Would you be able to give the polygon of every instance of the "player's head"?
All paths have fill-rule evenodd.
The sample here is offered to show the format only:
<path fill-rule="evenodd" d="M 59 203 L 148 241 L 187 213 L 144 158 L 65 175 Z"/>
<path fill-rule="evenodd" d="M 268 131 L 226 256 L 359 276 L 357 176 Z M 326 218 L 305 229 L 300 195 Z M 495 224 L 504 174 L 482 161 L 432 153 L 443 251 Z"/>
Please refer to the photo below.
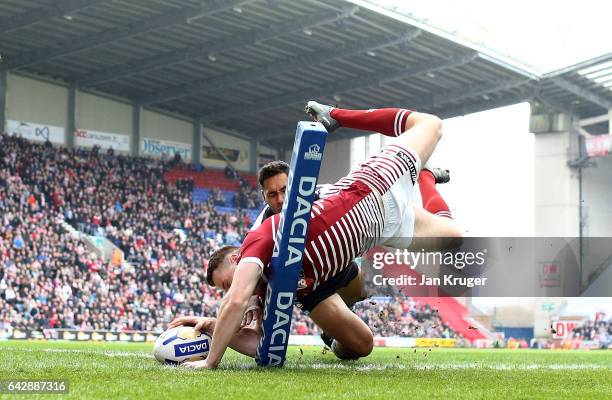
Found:
<path fill-rule="evenodd" d="M 283 161 L 273 161 L 263 166 L 258 173 L 258 181 L 262 191 L 263 199 L 272 209 L 274 213 L 280 213 L 283 203 L 288 180 L 289 169 L 289 165 Z"/>
<path fill-rule="evenodd" d="M 212 253 L 211 257 L 209 258 L 208 265 L 206 272 L 206 280 L 209 285 L 226 291 L 230 288 L 235 270 L 237 265 L 239 248 L 235 246 L 225 246 Z"/>

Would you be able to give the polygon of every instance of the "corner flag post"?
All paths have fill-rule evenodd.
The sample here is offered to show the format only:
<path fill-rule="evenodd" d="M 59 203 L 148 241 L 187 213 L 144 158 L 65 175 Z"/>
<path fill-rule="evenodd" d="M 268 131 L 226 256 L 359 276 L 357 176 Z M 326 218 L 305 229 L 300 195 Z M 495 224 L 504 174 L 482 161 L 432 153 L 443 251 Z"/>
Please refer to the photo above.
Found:
<path fill-rule="evenodd" d="M 290 331 L 292 315 L 302 261 L 308 224 L 311 216 L 311 208 L 315 193 L 327 132 L 319 122 L 298 122 L 285 197 L 279 221 L 279 227 L 276 235 L 273 256 L 270 263 L 270 273 L 265 302 L 262 328 L 263 332 L 257 350 L 256 361 L 259 366 L 280 366 L 284 365 Z"/>

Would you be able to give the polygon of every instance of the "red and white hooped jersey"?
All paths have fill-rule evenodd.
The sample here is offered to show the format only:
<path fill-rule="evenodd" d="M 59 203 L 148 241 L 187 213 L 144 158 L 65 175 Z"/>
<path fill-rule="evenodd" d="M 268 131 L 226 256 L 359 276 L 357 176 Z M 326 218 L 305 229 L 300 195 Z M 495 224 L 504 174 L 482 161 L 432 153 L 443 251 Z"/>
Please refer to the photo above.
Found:
<path fill-rule="evenodd" d="M 418 164 L 415 157 L 409 149 L 396 145 L 389 145 L 360 164 L 358 168 L 332 186 L 327 187 L 321 194 L 322 198 L 313 203 L 307 235 L 303 261 L 303 281 L 298 290 L 298 298 L 315 290 L 321 284 L 347 267 L 352 260 L 364 254 L 376 245 L 382 234 L 385 224 L 382 197 L 403 174 L 409 173 L 414 184 L 417 178 Z M 240 262 L 252 262 L 260 266 L 265 277 L 269 276 L 269 267 L 278 227 L 279 215 L 275 215 L 265 220 L 258 228 L 248 233 L 239 251 Z"/>

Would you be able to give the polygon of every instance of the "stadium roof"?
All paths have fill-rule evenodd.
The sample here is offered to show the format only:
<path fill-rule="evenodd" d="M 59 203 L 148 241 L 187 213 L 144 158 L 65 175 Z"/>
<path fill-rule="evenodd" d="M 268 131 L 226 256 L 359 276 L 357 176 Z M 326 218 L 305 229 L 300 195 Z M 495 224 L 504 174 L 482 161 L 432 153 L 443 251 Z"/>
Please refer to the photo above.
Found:
<path fill-rule="evenodd" d="M 531 69 L 392 13 L 382 13 L 341 0 L 205 0 L 5 0 L 0 3 L 0 50 L 3 67 L 15 72 L 64 82 L 79 89 L 121 98 L 139 105 L 201 119 L 205 125 L 245 138 L 255 138 L 276 148 L 292 143 L 296 121 L 306 118 L 302 110 L 305 100 L 312 99 L 348 107 L 404 106 L 450 117 L 526 101 L 541 93 L 552 101 L 589 116 L 610 103 L 612 93 L 581 86 L 588 79 L 570 71 L 542 78 Z M 364 134 L 348 131 L 334 137 L 348 137 Z M 574 102 L 577 98 L 585 104 L 579 107 Z"/>
<path fill-rule="evenodd" d="M 599 120 L 599 122 L 589 126 L 590 133 L 610 133 L 609 126 L 610 115 L 608 114 L 612 109 L 612 52 L 603 56 L 565 68 L 543 75 L 538 91 L 538 98 L 542 101 L 561 111 L 588 119 Z"/>

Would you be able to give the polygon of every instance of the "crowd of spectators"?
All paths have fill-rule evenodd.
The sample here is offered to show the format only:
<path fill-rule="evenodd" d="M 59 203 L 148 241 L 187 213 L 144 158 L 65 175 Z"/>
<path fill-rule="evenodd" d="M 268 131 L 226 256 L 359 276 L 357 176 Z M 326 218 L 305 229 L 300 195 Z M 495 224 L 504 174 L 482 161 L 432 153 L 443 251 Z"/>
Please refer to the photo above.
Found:
<path fill-rule="evenodd" d="M 378 300 L 375 298 L 355 304 L 355 313 L 380 336 L 423 337 L 450 338 L 458 338 L 457 334 L 448 326 L 444 323 L 438 313 L 427 304 L 419 304 L 413 301 L 409 298 L 398 297 L 392 298 L 385 297 Z"/>
<path fill-rule="evenodd" d="M 214 206 L 219 206 L 223 207 L 227 206 L 225 197 L 221 191 L 221 190 L 217 188 L 213 188 L 210 193 L 208 199 L 212 202 Z"/>
<path fill-rule="evenodd" d="M 193 181 L 181 180 L 172 185 L 164 180 L 164 174 L 176 161 L 154 160 L 81 149 L 69 149 L 31 143 L 19 138 L 0 135 L 0 329 L 38 330 L 52 328 L 122 331 L 161 331 L 177 315 L 216 315 L 221 293 L 205 284 L 205 272 L 207 255 L 224 244 L 239 244 L 252 223 L 245 212 L 223 214 L 216 211 L 214 195 L 205 203 L 197 204 L 192 201 Z M 420 308 L 410 301 L 395 299 L 387 303 L 374 304 L 366 301 L 356 307 L 356 313 L 368 323 L 377 335 L 453 337 L 453 333 L 432 310 Z M 104 260 L 88 241 L 66 231 L 66 224 L 87 235 L 105 237 L 123 252 L 125 261 Z M 300 334 L 317 334 L 316 326 L 304 314 L 296 310 L 293 331 Z M 251 208 L 260 197 L 256 189 L 243 184 L 238 196 L 241 208 Z"/>
<path fill-rule="evenodd" d="M 599 318 L 595 320 L 588 320 L 573 330 L 572 335 L 574 339 L 591 340 L 598 340 L 603 343 L 608 344 L 612 344 L 612 319 L 606 320 L 602 318 Z"/>
<path fill-rule="evenodd" d="M 549 349 L 576 349 L 587 348 L 594 349 L 598 348 L 603 349 L 612 349 L 612 318 L 605 319 L 605 314 L 601 312 L 597 312 L 594 319 L 586 319 L 581 322 L 568 334 L 562 339 L 546 337 L 540 337 L 532 338 L 529 345 L 530 347 L 540 349 L 544 348 Z M 550 332 L 554 334 L 558 332 Z"/>
<path fill-rule="evenodd" d="M 252 186 L 242 179 L 239 191 L 235 194 L 232 200 L 232 206 L 236 208 L 243 209 L 260 209 L 263 205 L 263 201 L 261 192 Z"/>
<path fill-rule="evenodd" d="M 211 203 L 195 204 L 191 200 L 192 182 L 182 181 L 170 186 L 162 177 L 167 165 L 159 161 L 104 154 L 96 151 L 74 150 L 32 144 L 22 139 L 2 136 L 0 146 L 0 202 L 2 221 L 0 229 L 0 319 L 16 328 L 74 328 L 115 330 L 161 330 L 176 314 L 214 315 L 219 293 L 205 284 L 204 271 L 206 255 L 229 240 L 234 242 L 246 233 L 246 214 L 230 215 L 219 214 Z M 80 231 L 90 235 L 104 236 L 120 248 L 129 262 L 117 265 L 108 261 L 104 262 L 81 240 L 72 237 L 62 230 L 61 221 L 65 221 Z"/>

